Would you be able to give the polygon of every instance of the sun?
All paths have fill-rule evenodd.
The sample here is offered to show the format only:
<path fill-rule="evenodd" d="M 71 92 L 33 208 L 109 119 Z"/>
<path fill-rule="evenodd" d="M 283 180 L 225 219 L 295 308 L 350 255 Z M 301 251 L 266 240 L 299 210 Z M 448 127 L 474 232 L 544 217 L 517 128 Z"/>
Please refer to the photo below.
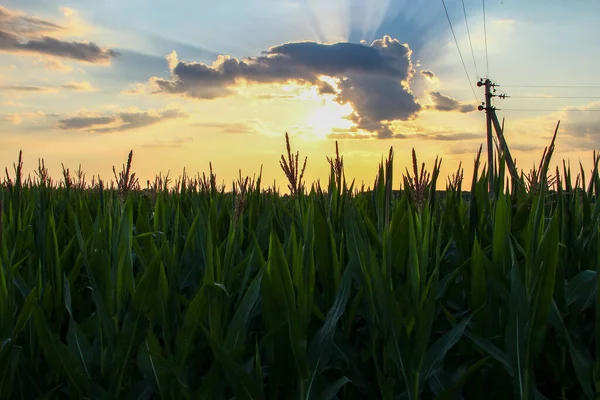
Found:
<path fill-rule="evenodd" d="M 329 135 L 334 132 L 334 129 L 347 129 L 351 128 L 353 124 L 352 121 L 344 118 L 353 112 L 352 107 L 348 104 L 342 105 L 330 100 L 322 100 L 306 118 L 306 125 L 315 137 L 320 140 L 326 140 Z"/>

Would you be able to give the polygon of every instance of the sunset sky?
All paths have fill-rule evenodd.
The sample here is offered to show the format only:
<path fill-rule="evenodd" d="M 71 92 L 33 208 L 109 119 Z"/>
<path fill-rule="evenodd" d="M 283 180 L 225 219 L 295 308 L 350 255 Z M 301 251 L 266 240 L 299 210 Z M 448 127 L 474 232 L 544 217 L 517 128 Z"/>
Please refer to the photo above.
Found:
<path fill-rule="evenodd" d="M 594 149 L 600 148 L 600 53 L 598 49 L 600 2 L 585 0 L 486 0 L 488 59 L 487 63 L 481 1 L 465 0 L 473 51 L 472 55 L 461 1 L 445 1 L 476 96 L 469 85 L 441 1 L 389 0 L 196 0 L 102 0 L 3 0 L 0 15 L 0 166 L 9 168 L 23 149 L 26 172 L 33 172 L 42 157 L 55 178 L 61 177 L 61 163 L 73 170 L 81 164 L 89 179 L 94 175 L 112 178 L 112 165 L 121 166 L 131 148 L 134 152 L 134 168 L 143 183 L 160 172 L 179 176 L 185 166 L 188 173 L 206 172 L 210 160 L 218 179 L 230 184 L 240 169 L 245 176 L 258 173 L 262 164 L 264 180 L 287 187 L 278 160 L 285 148 L 285 132 L 289 132 L 293 149 L 308 157 L 306 180 L 326 179 L 329 169 L 326 157 L 334 153 L 336 139 L 345 162 L 347 176 L 371 186 L 381 157 L 394 147 L 397 177 L 409 166 L 411 147 L 430 169 L 437 154 L 443 158 L 442 175 L 444 179 L 463 161 L 466 177 L 470 180 L 474 155 L 485 139 L 485 114 L 475 108 L 484 99 L 483 89 L 475 86 L 478 77 L 490 76 L 510 98 L 494 100 L 500 118 L 506 118 L 506 138 L 519 167 L 528 172 L 548 144 L 557 121 L 561 120 L 555 163 L 567 158 L 578 169 L 578 162 L 589 167 Z M 573 87 L 519 87 L 524 85 Z"/>

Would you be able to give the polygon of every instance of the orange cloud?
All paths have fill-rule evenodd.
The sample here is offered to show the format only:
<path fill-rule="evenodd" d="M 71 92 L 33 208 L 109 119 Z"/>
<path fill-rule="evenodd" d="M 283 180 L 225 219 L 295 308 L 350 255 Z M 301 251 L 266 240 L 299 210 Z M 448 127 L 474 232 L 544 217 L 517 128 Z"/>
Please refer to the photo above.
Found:
<path fill-rule="evenodd" d="M 100 89 L 95 88 L 90 82 L 84 81 L 81 82 L 71 81 L 72 82 L 62 85 L 62 87 L 73 91 L 82 92 L 95 92 L 99 90 Z"/>
<path fill-rule="evenodd" d="M 73 23 L 71 28 L 43 19 L 26 15 L 21 12 L 11 10 L 0 6 L 0 51 L 28 55 L 44 55 L 97 64 L 109 64 L 112 58 L 117 57 L 118 53 L 111 49 L 101 47 L 92 42 L 84 41 L 66 41 L 56 38 L 63 36 L 71 36 L 82 31 L 83 23 L 78 20 L 74 11 L 70 9 L 63 9 L 63 14 Z"/>
<path fill-rule="evenodd" d="M 121 94 L 128 95 L 140 95 L 145 93 L 145 85 L 141 83 L 137 83 L 128 89 L 126 89 L 120 92 Z"/>
<path fill-rule="evenodd" d="M 49 87 L 36 86 L 24 85 L 8 85 L 6 86 L 0 86 L 0 91 L 5 91 L 25 93 L 49 93 L 56 92 L 56 89 Z"/>
<path fill-rule="evenodd" d="M 3 120 L 11 123 L 16 125 L 20 124 L 25 120 L 30 120 L 44 117 L 48 116 L 44 112 L 38 111 L 39 112 L 19 113 L 12 113 L 7 115 L 2 118 Z"/>
<path fill-rule="evenodd" d="M 48 69 L 61 72 L 71 72 L 74 68 L 64 63 L 58 59 L 52 58 L 48 58 L 46 59 L 40 59 L 35 61 L 34 63 L 36 64 L 40 64 L 44 65 L 45 68 Z"/>
<path fill-rule="evenodd" d="M 118 110 L 109 114 L 105 114 L 88 112 L 81 112 L 76 115 L 59 120 L 56 127 L 62 130 L 71 130 L 86 131 L 94 133 L 108 133 L 129 131 L 157 124 L 167 120 L 182 118 L 187 118 L 188 114 L 180 108 L 167 108 L 159 110 L 152 109 L 145 111 L 135 108 L 124 110 Z"/>

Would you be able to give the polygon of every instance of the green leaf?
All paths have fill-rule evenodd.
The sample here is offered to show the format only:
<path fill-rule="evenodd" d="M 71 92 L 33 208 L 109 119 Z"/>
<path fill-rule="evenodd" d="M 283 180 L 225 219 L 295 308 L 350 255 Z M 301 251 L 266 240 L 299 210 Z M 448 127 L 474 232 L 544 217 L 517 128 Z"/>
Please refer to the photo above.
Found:
<path fill-rule="evenodd" d="M 338 322 L 345 311 L 350 294 L 351 289 L 352 277 L 350 269 L 346 269 L 343 275 L 341 284 L 333 305 L 327 314 L 325 322 L 319 330 L 310 345 L 308 352 L 308 360 L 311 372 L 311 376 L 308 388 L 306 394 L 306 399 L 310 398 L 315 380 L 327 366 L 332 354 L 333 343 L 333 339 Z"/>
<path fill-rule="evenodd" d="M 262 294 L 264 303 L 269 305 L 269 309 L 272 313 L 268 318 L 272 329 L 282 321 L 286 322 L 288 333 L 289 342 L 293 355 L 296 368 L 301 379 L 308 379 L 310 375 L 308 365 L 306 358 L 306 338 L 299 329 L 299 324 L 293 285 L 289 268 L 281 244 L 273 231 L 270 236 L 269 255 L 266 274 L 263 279 Z"/>
<path fill-rule="evenodd" d="M 569 348 L 569 353 L 573 367 L 575 371 L 577 379 L 583 391 L 589 399 L 595 398 L 592 387 L 592 378 L 593 362 L 591 357 L 585 348 L 569 333 L 564 324 L 563 319 L 554 300 L 553 302 L 550 317 L 550 321 L 561 337 L 566 341 Z"/>
<path fill-rule="evenodd" d="M 578 313 L 582 312 L 591 305 L 594 301 L 596 293 L 596 286 L 597 282 L 596 275 L 596 271 L 590 270 L 584 270 L 579 273 L 569 280 L 566 291 L 566 297 L 567 305 L 570 306 L 575 305 L 576 312 Z"/>
<path fill-rule="evenodd" d="M 421 376 L 424 381 L 428 380 L 432 375 L 434 371 L 444 359 L 449 350 L 460 340 L 464 332 L 472 317 L 471 315 L 452 328 L 452 329 L 440 337 L 426 352 L 421 370 Z"/>
<path fill-rule="evenodd" d="M 90 389 L 90 382 L 83 371 L 81 366 L 71 355 L 67 347 L 58 338 L 56 334 L 52 332 L 48 324 L 43 311 L 40 306 L 36 303 L 33 310 L 33 318 L 37 334 L 46 360 L 51 367 L 65 376 L 68 383 L 75 391 L 73 395 L 76 393 L 81 396 L 88 396 Z"/>
<path fill-rule="evenodd" d="M 225 340 L 224 345 L 226 349 L 231 350 L 239 346 L 245 345 L 246 339 L 247 325 L 254 311 L 258 304 L 260 296 L 260 291 L 263 275 L 266 269 L 261 269 L 254 279 L 241 301 L 230 323 Z"/>
<path fill-rule="evenodd" d="M 228 378 L 228 381 L 237 399 L 246 399 L 255 400 L 264 399 L 263 387 L 261 382 L 256 382 L 249 374 L 245 372 L 243 367 L 236 363 L 222 347 L 217 342 L 203 326 L 201 329 L 212 350 L 216 360 L 223 369 Z"/>
<path fill-rule="evenodd" d="M 451 387 L 446 389 L 435 398 L 437 400 L 451 400 L 459 398 L 460 393 L 461 389 L 465 386 L 469 378 L 486 365 L 486 364 L 490 358 L 489 356 L 481 359 L 477 361 L 472 363 L 466 368 L 462 367 L 454 374 L 454 383 Z"/>
<path fill-rule="evenodd" d="M 68 347 L 72 355 L 78 358 L 83 368 L 88 379 L 91 379 L 91 374 L 90 372 L 92 364 L 93 350 L 92 346 L 75 320 L 71 315 L 69 322 L 69 331 L 66 336 Z"/>
<path fill-rule="evenodd" d="M 319 399 L 324 400 L 331 400 L 336 398 L 341 388 L 348 383 L 353 382 L 345 376 L 343 376 L 335 381 L 331 384 L 323 391 L 319 397 Z"/>
<path fill-rule="evenodd" d="M 467 331 L 464 335 L 468 338 L 477 346 L 503 365 L 508 374 L 512 377 L 514 377 L 514 369 L 511 363 L 509 358 L 506 353 L 501 350 L 495 346 L 489 341 L 473 333 Z"/>

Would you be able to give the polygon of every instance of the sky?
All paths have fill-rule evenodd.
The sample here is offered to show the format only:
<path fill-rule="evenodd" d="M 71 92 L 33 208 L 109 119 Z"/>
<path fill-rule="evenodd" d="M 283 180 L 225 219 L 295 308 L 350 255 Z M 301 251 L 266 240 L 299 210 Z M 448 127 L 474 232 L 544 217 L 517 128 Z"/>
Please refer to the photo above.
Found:
<path fill-rule="evenodd" d="M 600 78 L 596 72 L 600 59 L 595 42 L 600 35 L 597 19 L 600 0 L 486 0 L 484 22 L 482 1 L 446 0 L 446 7 L 460 49 L 459 53 L 442 1 L 386 0 L 229 0 L 219 2 L 200 0 L 105 1 L 79 0 L 3 0 L 0 11 L 0 166 L 10 168 L 22 149 L 25 171 L 33 173 L 42 158 L 54 178 L 61 177 L 61 165 L 76 171 L 79 164 L 89 177 L 113 178 L 112 166 L 120 167 L 133 149 L 133 168 L 142 183 L 160 173 L 180 176 L 184 168 L 188 174 L 207 172 L 210 161 L 218 181 L 229 185 L 240 174 L 253 176 L 263 169 L 263 179 L 286 190 L 286 181 L 278 162 L 285 149 L 285 132 L 289 133 L 292 149 L 307 158 L 306 182 L 326 181 L 330 169 L 326 157 L 334 154 L 337 140 L 348 179 L 371 186 L 381 159 L 394 147 L 396 177 L 411 165 L 411 148 L 430 170 L 437 155 L 442 158 L 442 181 L 462 164 L 469 182 L 476 152 L 485 141 L 485 113 L 476 108 L 484 99 L 484 90 L 476 85 L 478 79 L 488 77 L 498 84 L 496 93 L 510 97 L 493 99 L 499 119 L 504 119 L 505 136 L 518 167 L 527 173 L 539 160 L 560 119 L 561 123 L 556 146 L 554 164 L 567 160 L 576 168 L 591 168 L 592 154 L 600 145 Z"/>

